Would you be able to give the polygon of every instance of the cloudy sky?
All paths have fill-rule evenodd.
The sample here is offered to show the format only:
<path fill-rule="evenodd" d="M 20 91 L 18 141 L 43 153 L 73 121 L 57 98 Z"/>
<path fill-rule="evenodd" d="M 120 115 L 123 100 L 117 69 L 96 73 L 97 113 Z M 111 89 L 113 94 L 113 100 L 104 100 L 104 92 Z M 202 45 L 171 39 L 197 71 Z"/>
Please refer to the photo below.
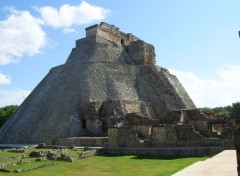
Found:
<path fill-rule="evenodd" d="M 169 69 L 171 73 L 177 75 L 179 79 L 198 107 L 213 107 L 229 105 L 240 100 L 240 40 L 237 33 L 240 29 L 240 0 L 234 0 L 223 1 L 215 0 L 180 0 L 182 1 L 170 0 L 166 1 L 160 0 L 144 0 L 140 1 L 134 0 L 129 1 L 125 0 L 118 1 L 108 0 L 90 0 L 86 1 L 72 0 L 63 0 L 55 2 L 44 0 L 36 0 L 32 1 L 22 0 L 2 0 L 0 3 L 0 107 L 15 104 L 20 104 L 48 72 L 50 68 L 64 63 L 75 44 L 75 40 L 85 37 L 85 28 L 91 25 L 104 21 L 118 27 L 123 31 L 127 33 L 132 33 L 145 41 L 154 45 L 157 57 L 157 65 Z"/>

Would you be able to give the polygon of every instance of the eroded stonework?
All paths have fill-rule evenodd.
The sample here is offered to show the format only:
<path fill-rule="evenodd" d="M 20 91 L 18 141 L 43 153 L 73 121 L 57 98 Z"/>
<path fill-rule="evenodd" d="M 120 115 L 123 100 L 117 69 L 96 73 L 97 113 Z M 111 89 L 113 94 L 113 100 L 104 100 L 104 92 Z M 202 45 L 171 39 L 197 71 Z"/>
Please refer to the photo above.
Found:
<path fill-rule="evenodd" d="M 194 104 L 183 87 L 175 76 L 169 73 L 167 69 L 162 68 L 155 65 L 155 55 L 154 46 L 146 43 L 133 35 L 124 33 L 114 26 L 102 22 L 100 25 L 95 25 L 86 29 L 86 37 L 76 41 L 76 47 L 73 48 L 65 64 L 53 68 L 37 86 L 21 105 L 16 112 L 1 129 L 0 134 L 0 142 L 3 143 L 55 143 L 57 139 L 62 138 L 90 136 L 107 136 L 108 128 L 113 127 L 135 126 L 145 136 L 148 134 L 148 126 L 161 123 L 164 118 L 171 112 L 181 109 L 191 109 L 196 108 Z M 137 127 L 141 123 L 147 126 Z"/>

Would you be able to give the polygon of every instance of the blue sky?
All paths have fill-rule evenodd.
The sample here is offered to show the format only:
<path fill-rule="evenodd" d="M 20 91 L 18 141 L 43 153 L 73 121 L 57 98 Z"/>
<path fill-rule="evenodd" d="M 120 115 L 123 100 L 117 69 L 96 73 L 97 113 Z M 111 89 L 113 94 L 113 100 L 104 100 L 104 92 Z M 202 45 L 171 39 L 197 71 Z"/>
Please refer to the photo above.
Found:
<path fill-rule="evenodd" d="M 0 3 L 0 107 L 12 104 L 20 104 L 24 99 L 44 77 L 48 72 L 50 68 L 64 63 L 75 44 L 75 40 L 85 37 L 85 28 L 91 25 L 104 21 L 118 27 L 123 31 L 127 33 L 132 33 L 146 42 L 154 45 L 157 59 L 157 65 L 169 69 L 171 73 L 177 75 L 179 79 L 198 107 L 203 107 L 207 106 L 212 107 L 228 105 L 234 102 L 240 101 L 240 85 L 238 75 L 240 75 L 240 40 L 237 33 L 240 29 L 240 0 L 234 0 L 223 1 L 215 0 L 184 0 L 178 1 L 170 0 L 166 1 L 160 0 L 144 0 L 140 1 L 134 0 L 129 1 L 123 0 L 119 1 L 105 0 L 91 0 L 87 1 L 69 0 L 54 1 L 40 0 L 29 1 L 25 0 L 2 0 Z"/>

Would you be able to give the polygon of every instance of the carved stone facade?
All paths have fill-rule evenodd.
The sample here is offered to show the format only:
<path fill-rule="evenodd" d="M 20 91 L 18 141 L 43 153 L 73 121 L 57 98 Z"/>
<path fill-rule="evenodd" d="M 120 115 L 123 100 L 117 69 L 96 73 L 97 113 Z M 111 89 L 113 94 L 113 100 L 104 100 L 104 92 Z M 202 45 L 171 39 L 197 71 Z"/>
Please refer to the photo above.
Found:
<path fill-rule="evenodd" d="M 118 28 L 113 25 L 108 24 L 104 22 L 103 22 L 99 24 L 101 25 L 96 24 L 87 28 L 86 29 L 86 37 L 94 36 L 98 35 L 107 40 L 123 46 L 129 45 L 131 42 L 139 40 L 140 39 L 130 33 L 127 34 L 119 30 L 119 28 Z"/>

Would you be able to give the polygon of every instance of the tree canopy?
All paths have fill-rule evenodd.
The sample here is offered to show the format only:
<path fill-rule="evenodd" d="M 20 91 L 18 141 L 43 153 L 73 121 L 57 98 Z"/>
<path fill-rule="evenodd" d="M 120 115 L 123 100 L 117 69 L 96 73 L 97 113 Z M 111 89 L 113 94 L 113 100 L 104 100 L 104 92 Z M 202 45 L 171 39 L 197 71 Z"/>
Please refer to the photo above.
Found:
<path fill-rule="evenodd" d="M 232 106 L 232 111 L 231 116 L 232 116 L 237 119 L 240 119 L 240 102 L 235 102 L 237 103 L 233 103 Z"/>
<path fill-rule="evenodd" d="M 240 120 L 240 102 L 235 102 L 237 103 L 232 103 L 232 105 L 227 106 L 223 107 L 209 108 L 210 107 L 200 108 L 202 112 L 206 113 L 207 114 L 212 114 L 216 116 L 222 116 L 226 117 L 230 116 L 235 118 L 239 118 Z"/>
<path fill-rule="evenodd" d="M 210 108 L 209 107 L 201 108 L 202 112 L 206 113 L 207 114 L 213 114 L 217 116 L 230 116 L 232 112 L 232 106 L 229 105 L 229 106 L 222 107 Z"/>
<path fill-rule="evenodd" d="M 18 107 L 17 105 L 12 105 L 10 106 L 1 107 L 0 110 L 0 126 L 1 128 L 3 124 L 7 121 L 10 116 L 11 118 L 11 115 L 15 112 Z"/>

